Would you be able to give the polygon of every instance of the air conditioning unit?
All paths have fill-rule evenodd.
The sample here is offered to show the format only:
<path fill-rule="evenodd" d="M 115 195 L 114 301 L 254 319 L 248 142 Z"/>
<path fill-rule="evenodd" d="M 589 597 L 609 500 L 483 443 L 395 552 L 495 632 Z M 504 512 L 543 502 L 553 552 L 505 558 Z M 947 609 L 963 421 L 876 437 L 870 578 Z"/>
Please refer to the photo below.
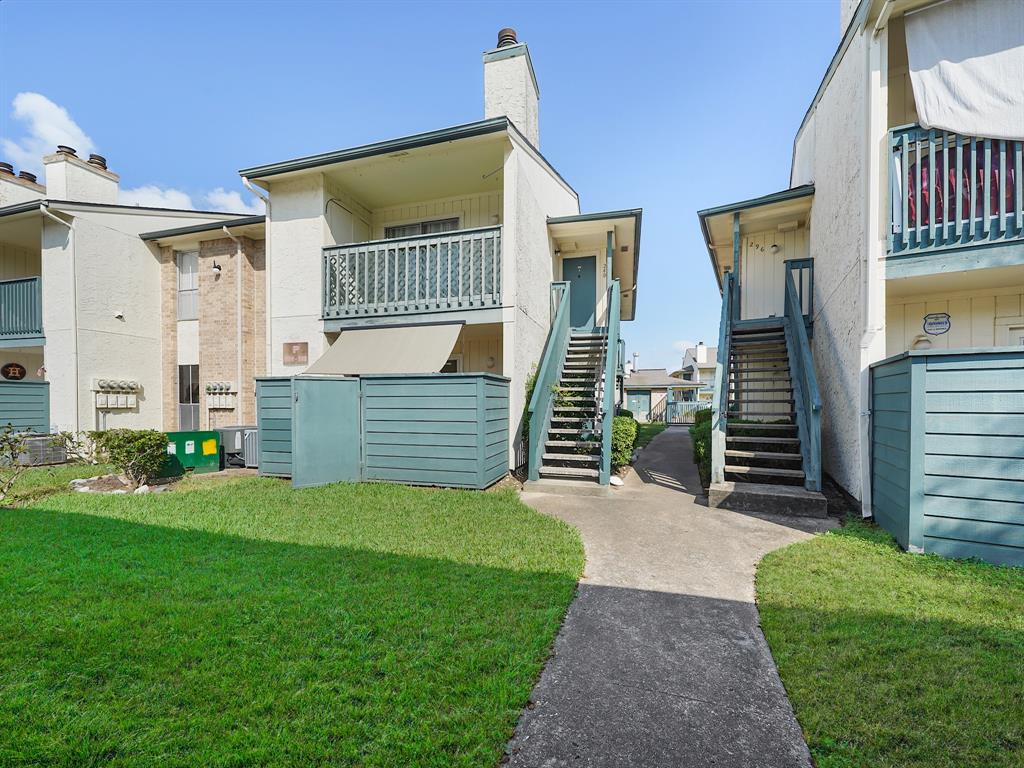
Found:
<path fill-rule="evenodd" d="M 250 468 L 258 468 L 259 462 L 259 451 L 258 430 L 254 428 L 245 430 L 244 435 L 244 445 L 243 454 L 245 467 Z"/>

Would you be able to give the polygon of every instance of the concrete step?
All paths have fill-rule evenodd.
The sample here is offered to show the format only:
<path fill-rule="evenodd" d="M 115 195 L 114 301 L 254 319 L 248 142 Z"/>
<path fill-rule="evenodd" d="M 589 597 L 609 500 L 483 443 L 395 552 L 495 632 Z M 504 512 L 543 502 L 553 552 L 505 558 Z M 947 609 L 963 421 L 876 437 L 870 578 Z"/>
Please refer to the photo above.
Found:
<path fill-rule="evenodd" d="M 822 518 L 827 517 L 827 501 L 821 493 L 807 490 L 801 486 L 793 486 L 727 481 L 711 484 L 709 491 L 709 506 L 734 511 Z"/>
<path fill-rule="evenodd" d="M 538 473 L 543 477 L 588 477 L 596 479 L 600 476 L 599 470 L 585 467 L 555 467 L 541 466 Z"/>
<path fill-rule="evenodd" d="M 607 497 L 613 494 L 610 486 L 597 483 L 595 478 L 548 477 L 533 481 L 527 481 L 524 485 L 523 492 L 531 492 L 570 496 Z M 620 493 L 623 489 L 617 489 Z"/>

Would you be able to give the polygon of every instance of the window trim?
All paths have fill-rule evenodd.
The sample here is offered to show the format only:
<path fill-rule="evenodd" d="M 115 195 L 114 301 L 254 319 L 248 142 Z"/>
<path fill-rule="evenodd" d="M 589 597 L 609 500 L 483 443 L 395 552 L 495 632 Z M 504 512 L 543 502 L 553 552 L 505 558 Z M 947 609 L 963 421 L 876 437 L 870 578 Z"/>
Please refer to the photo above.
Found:
<path fill-rule="evenodd" d="M 426 237 L 434 235 L 442 235 L 448 232 L 458 231 L 461 227 L 461 220 L 459 216 L 448 217 L 424 220 L 414 220 L 403 223 L 393 223 L 384 227 L 384 240 L 397 239 L 407 237 Z M 441 224 L 454 222 L 454 226 L 450 229 L 444 229 L 439 232 L 425 232 L 424 227 L 433 224 Z M 396 234 L 396 230 L 400 230 L 417 225 L 420 229 L 420 233 L 402 234 Z"/>
<path fill-rule="evenodd" d="M 199 251 L 194 248 L 189 250 L 175 251 L 176 287 L 176 319 L 180 321 L 198 319 L 199 287 Z M 195 272 L 183 272 L 182 265 L 183 257 L 194 257 Z M 188 288 L 182 288 L 182 278 L 184 274 L 194 275 L 194 287 Z M 183 311 L 183 305 L 189 306 L 193 311 Z"/>

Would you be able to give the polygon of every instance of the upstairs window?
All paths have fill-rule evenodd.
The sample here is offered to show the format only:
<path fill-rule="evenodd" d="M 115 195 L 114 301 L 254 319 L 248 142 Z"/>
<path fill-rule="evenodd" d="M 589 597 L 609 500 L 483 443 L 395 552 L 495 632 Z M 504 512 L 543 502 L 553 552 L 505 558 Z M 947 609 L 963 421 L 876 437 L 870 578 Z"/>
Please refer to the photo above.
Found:
<path fill-rule="evenodd" d="M 442 219 L 388 227 L 385 228 L 385 239 L 390 239 L 437 234 L 457 230 L 459 226 L 459 218 Z"/>
<path fill-rule="evenodd" d="M 177 268 L 177 320 L 198 320 L 198 261 L 199 255 L 197 251 L 176 252 Z"/>

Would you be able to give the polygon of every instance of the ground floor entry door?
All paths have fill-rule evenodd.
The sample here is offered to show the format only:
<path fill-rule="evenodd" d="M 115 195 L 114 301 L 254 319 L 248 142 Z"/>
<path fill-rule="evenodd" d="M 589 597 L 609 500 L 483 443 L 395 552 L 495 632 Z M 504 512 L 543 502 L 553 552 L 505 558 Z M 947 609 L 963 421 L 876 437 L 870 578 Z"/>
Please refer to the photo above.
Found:
<path fill-rule="evenodd" d="M 633 414 L 635 419 L 639 421 L 647 421 L 651 408 L 651 393 L 648 391 L 629 391 L 627 399 L 627 407 Z"/>
<path fill-rule="evenodd" d="M 593 329 L 595 325 L 596 303 L 596 256 L 591 256 L 566 258 L 562 259 L 562 280 L 570 284 L 570 326 L 575 329 Z"/>
<path fill-rule="evenodd" d="M 297 376 L 292 382 L 293 409 L 292 434 L 292 481 L 294 487 L 307 487 L 343 481 L 358 481 L 360 477 L 360 383 L 358 379 L 307 378 Z"/>

